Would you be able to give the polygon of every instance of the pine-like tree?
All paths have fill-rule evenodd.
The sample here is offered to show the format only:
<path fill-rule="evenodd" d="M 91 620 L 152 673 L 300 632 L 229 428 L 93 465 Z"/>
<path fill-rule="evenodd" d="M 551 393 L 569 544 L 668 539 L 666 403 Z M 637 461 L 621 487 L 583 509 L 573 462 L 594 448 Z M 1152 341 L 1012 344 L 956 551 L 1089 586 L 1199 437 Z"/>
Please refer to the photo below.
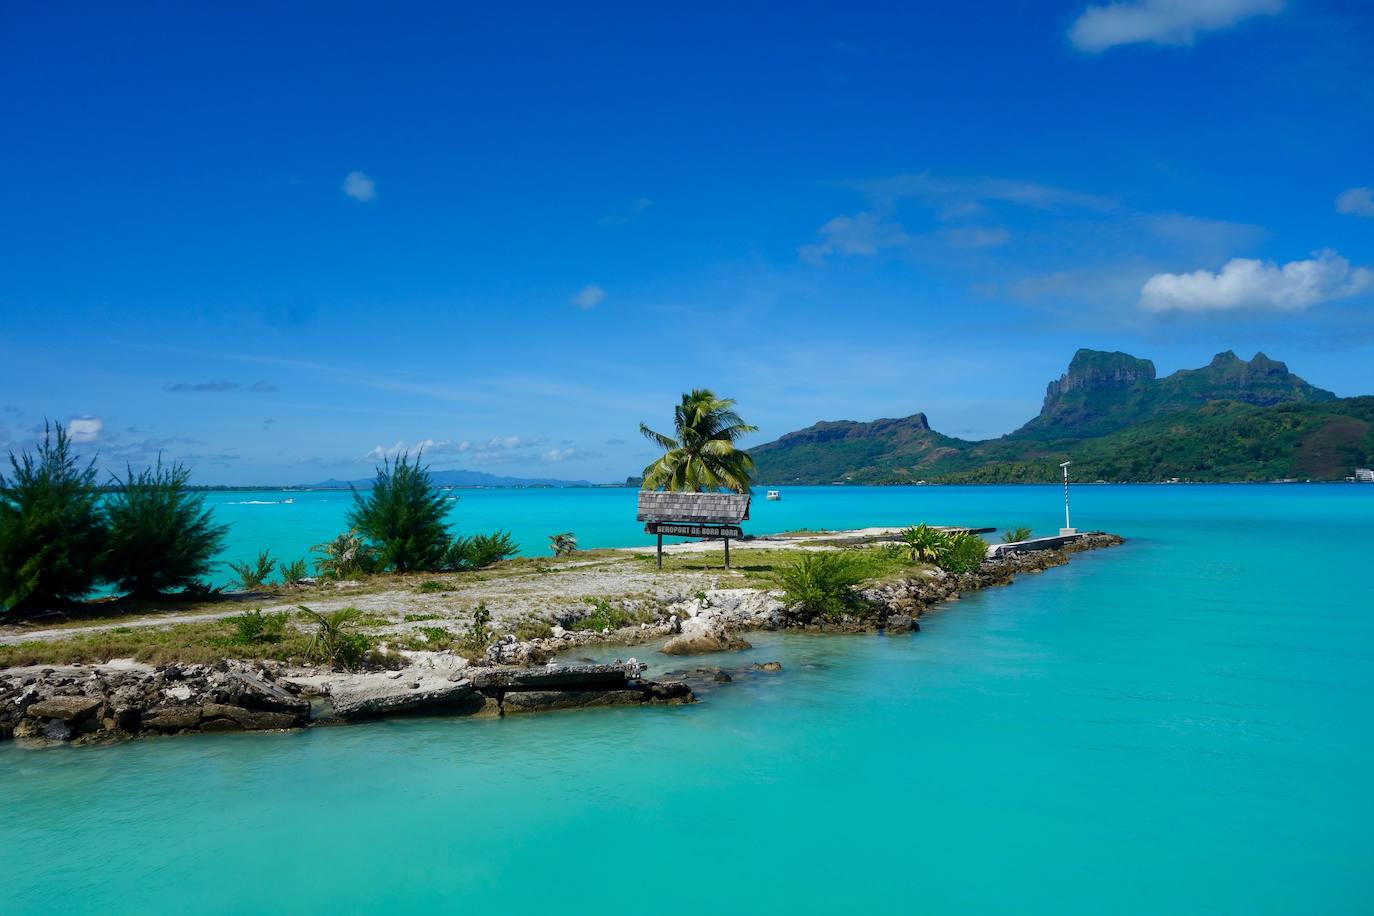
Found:
<path fill-rule="evenodd" d="M 348 517 L 348 524 L 374 544 L 384 565 L 398 572 L 442 569 L 450 542 L 445 520 L 449 507 L 445 497 L 431 482 L 427 467 L 421 464 L 421 454 L 411 463 L 407 454 L 402 454 L 393 465 L 388 459 L 377 470 L 373 488 L 365 495 L 354 491 L 354 506 Z"/>
<path fill-rule="evenodd" d="M 160 459 L 155 467 L 135 473 L 129 468 L 125 479 L 116 479 L 116 486 L 105 507 L 109 521 L 109 541 L 104 563 L 105 577 L 120 589 L 138 597 L 151 597 L 181 589 L 198 581 L 212 569 L 212 558 L 221 548 L 229 526 L 213 524 L 211 510 L 205 507 L 205 495 L 187 489 L 190 470 L 179 464 L 164 466 Z"/>
<path fill-rule="evenodd" d="M 94 460 L 83 466 L 73 451 L 70 437 L 62 425 L 45 426 L 44 436 L 34 453 L 10 454 L 11 478 L 0 474 L 0 609 L 22 614 L 79 598 L 90 591 L 98 575 L 100 554 L 105 541 L 105 522 L 100 505 Z"/>

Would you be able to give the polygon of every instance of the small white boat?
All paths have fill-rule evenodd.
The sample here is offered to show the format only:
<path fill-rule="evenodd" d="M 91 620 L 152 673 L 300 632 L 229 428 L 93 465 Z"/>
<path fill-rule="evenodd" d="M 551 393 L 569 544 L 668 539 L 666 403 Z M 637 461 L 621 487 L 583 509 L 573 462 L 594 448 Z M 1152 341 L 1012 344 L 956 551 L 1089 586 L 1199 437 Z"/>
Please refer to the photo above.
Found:
<path fill-rule="evenodd" d="M 780 492 L 777 490 L 768 490 L 766 494 L 766 499 L 772 501 L 777 501 L 781 499 Z"/>

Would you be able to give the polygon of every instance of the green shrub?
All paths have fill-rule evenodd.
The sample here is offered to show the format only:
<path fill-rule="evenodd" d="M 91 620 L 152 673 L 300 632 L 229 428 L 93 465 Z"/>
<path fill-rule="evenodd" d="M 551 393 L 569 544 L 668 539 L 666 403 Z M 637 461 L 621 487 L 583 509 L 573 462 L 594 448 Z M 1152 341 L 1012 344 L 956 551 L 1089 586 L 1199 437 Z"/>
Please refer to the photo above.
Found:
<path fill-rule="evenodd" d="M 569 555 L 577 551 L 577 542 L 575 534 L 570 531 L 549 536 L 550 546 L 555 556 L 564 556 Z"/>
<path fill-rule="evenodd" d="M 911 563 L 936 563 L 948 545 L 948 536 L 943 532 L 924 524 L 903 529 L 900 536 L 908 551 Z"/>
<path fill-rule="evenodd" d="M 859 608 L 859 598 L 853 589 L 862 579 L 862 573 L 848 554 L 838 551 L 807 552 L 788 564 L 779 567 L 775 574 L 777 582 L 784 592 L 784 602 L 806 620 L 821 616 L 834 620 Z"/>
<path fill-rule="evenodd" d="M 553 636 L 552 626 L 546 621 L 531 618 L 520 621 L 515 630 L 515 634 L 518 639 L 525 641 L 549 638 Z"/>
<path fill-rule="evenodd" d="M 462 638 L 461 643 L 463 648 L 473 653 L 483 652 L 492 643 L 495 633 L 487 626 L 493 617 L 483 602 L 479 603 L 474 610 L 472 623 Z"/>
<path fill-rule="evenodd" d="M 419 454 L 412 463 L 407 454 L 402 454 L 394 464 L 388 459 L 377 471 L 373 486 L 365 495 L 354 490 L 354 505 L 348 517 L 349 524 L 376 546 L 382 564 L 399 572 L 437 570 L 442 567 L 449 547 L 449 536 L 444 522 L 450 508 L 443 493 L 433 485 Z"/>
<path fill-rule="evenodd" d="M 443 619 L 443 615 L 437 614 L 408 614 L 403 617 L 404 622 L 419 622 L 432 620 Z"/>
<path fill-rule="evenodd" d="M 575 622 L 571 628 L 575 630 L 598 631 L 605 629 L 615 630 L 641 622 L 642 618 L 623 606 L 612 604 L 608 598 L 589 598 L 585 599 L 592 610 L 588 615 Z"/>
<path fill-rule="evenodd" d="M 332 540 L 315 546 L 311 550 L 322 555 L 315 561 L 317 572 L 321 577 L 337 580 L 355 578 L 376 572 L 380 564 L 375 550 L 360 537 L 356 531 L 351 530 L 337 536 Z"/>
<path fill-rule="evenodd" d="M 361 665 L 364 656 L 370 647 L 370 641 L 365 634 L 355 631 L 363 616 L 362 612 L 355 608 L 346 608 L 327 613 L 320 613 L 302 605 L 299 608 L 316 627 L 306 653 L 313 660 L 327 664 L 333 669 L 354 670 Z"/>
<path fill-rule="evenodd" d="M 1030 539 L 1032 535 L 1032 528 L 1022 526 L 1020 527 L 1010 528 L 1003 532 L 1002 539 L 1003 543 L 1014 543 L 1024 541 Z"/>
<path fill-rule="evenodd" d="M 424 635 L 425 639 L 424 648 L 430 651 L 440 651 L 454 647 L 454 634 L 442 627 L 419 627 L 416 631 Z"/>
<path fill-rule="evenodd" d="M 291 562 L 281 561 L 278 565 L 280 572 L 282 583 L 289 586 L 300 585 L 308 576 L 307 562 L 303 558 Z"/>
<path fill-rule="evenodd" d="M 429 593 L 450 592 L 455 590 L 455 586 L 447 583 L 435 580 L 424 580 L 415 589 L 421 593 Z"/>
<path fill-rule="evenodd" d="M 266 585 L 267 580 L 275 569 L 277 564 L 275 559 L 271 557 L 269 551 L 264 549 L 260 551 L 254 563 L 243 563 L 229 562 L 228 566 L 238 576 L 240 586 L 242 591 L 253 591 L 261 588 Z"/>
<path fill-rule="evenodd" d="M 960 532 L 949 536 L 947 549 L 937 562 L 941 568 L 952 574 L 961 574 L 977 571 L 986 557 L 987 545 L 980 537 L 968 532 Z"/>
<path fill-rule="evenodd" d="M 235 644 L 244 645 L 256 643 L 279 643 L 285 634 L 289 615 L 284 612 L 265 614 L 259 609 L 227 618 L 228 622 L 234 627 L 234 633 L 229 640 Z"/>
<path fill-rule="evenodd" d="M 229 526 L 212 524 L 212 512 L 205 507 L 205 494 L 188 490 L 189 469 L 177 463 L 165 468 L 159 459 L 157 464 L 136 474 L 129 468 L 124 479 L 119 479 L 105 506 L 109 527 L 108 546 L 104 561 L 105 577 L 118 588 L 136 596 L 150 597 L 181 589 L 203 578 L 213 566 L 211 559 L 221 548 Z"/>
<path fill-rule="evenodd" d="M 78 599 L 90 590 L 97 576 L 101 554 L 105 546 L 106 529 L 96 486 L 94 461 L 82 467 L 71 449 L 71 439 L 59 423 L 54 430 L 47 429 L 34 454 L 10 455 L 11 478 L 0 474 L 0 610 L 23 611 L 42 608 L 46 604 Z"/>
<path fill-rule="evenodd" d="M 448 548 L 445 557 L 444 568 L 456 571 L 481 569 L 516 555 L 519 549 L 509 532 L 499 530 L 491 534 L 479 534 L 469 537 L 458 536 Z"/>

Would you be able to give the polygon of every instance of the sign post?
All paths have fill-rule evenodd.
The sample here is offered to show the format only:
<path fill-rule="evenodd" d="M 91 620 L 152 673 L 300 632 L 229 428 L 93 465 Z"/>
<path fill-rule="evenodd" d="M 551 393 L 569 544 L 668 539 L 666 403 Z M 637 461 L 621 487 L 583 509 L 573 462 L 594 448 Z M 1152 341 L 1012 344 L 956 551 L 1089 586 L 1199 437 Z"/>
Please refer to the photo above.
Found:
<path fill-rule="evenodd" d="M 1069 493 L 1069 480 L 1068 471 L 1071 461 L 1064 461 L 1060 466 L 1063 472 L 1064 503 L 1065 509 L 1065 525 L 1060 531 L 1060 536 L 1072 535 L 1077 533 L 1076 529 L 1071 526 L 1070 516 Z"/>

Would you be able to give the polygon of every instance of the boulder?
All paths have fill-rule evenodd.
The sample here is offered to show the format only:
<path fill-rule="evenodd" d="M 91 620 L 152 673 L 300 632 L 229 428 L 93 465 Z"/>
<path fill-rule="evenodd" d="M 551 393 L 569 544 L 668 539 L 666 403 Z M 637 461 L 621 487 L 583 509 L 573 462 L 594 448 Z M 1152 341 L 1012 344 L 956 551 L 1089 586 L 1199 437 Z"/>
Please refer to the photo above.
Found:
<path fill-rule="evenodd" d="M 291 693 L 278 684 L 270 681 L 254 672 L 247 670 L 235 670 L 227 675 L 225 683 L 234 704 L 245 708 L 297 716 L 309 715 L 309 701 Z"/>
<path fill-rule="evenodd" d="M 497 667 L 473 670 L 470 674 L 472 686 L 481 690 L 515 691 L 548 690 L 562 688 L 599 689 L 612 689 L 625 686 L 630 680 L 637 679 L 646 667 L 632 660 L 628 663 L 606 664 L 547 665 L 540 667 Z"/>
<path fill-rule="evenodd" d="M 783 669 L 780 663 L 776 661 L 768 661 L 770 662 L 754 663 L 750 666 L 752 670 L 763 672 L 779 672 Z"/>
<path fill-rule="evenodd" d="M 164 732 L 174 732 L 197 727 L 200 723 L 201 711 L 200 706 L 174 706 L 159 708 L 152 710 L 142 718 L 142 727 Z"/>
<path fill-rule="evenodd" d="M 244 707 L 222 704 L 208 703 L 202 705 L 201 712 L 203 720 L 224 719 L 232 720 L 245 730 L 272 730 L 298 728 L 304 724 L 304 717 L 298 714 L 245 709 Z"/>
<path fill-rule="evenodd" d="M 43 729 L 41 734 L 44 739 L 59 741 L 68 741 L 75 737 L 77 730 L 71 722 L 59 719 L 52 719 Z"/>
<path fill-rule="evenodd" d="M 464 678 L 454 681 L 443 678 L 426 677 L 417 682 L 407 679 L 400 682 L 383 676 L 359 675 L 330 684 L 329 691 L 335 713 L 339 718 L 349 719 L 378 716 L 425 707 L 475 702 L 473 685 L 470 679 Z"/>
<path fill-rule="evenodd" d="M 103 699 L 98 697 L 64 696 L 62 697 L 53 697 L 33 703 L 27 708 L 27 714 L 32 717 L 57 719 L 66 722 L 75 722 L 92 715 L 103 704 Z"/>
<path fill-rule="evenodd" d="M 748 642 L 730 632 L 719 619 L 698 616 L 689 619 L 683 623 L 681 633 L 668 640 L 660 651 L 669 655 L 686 655 L 745 649 L 752 647 Z"/>

